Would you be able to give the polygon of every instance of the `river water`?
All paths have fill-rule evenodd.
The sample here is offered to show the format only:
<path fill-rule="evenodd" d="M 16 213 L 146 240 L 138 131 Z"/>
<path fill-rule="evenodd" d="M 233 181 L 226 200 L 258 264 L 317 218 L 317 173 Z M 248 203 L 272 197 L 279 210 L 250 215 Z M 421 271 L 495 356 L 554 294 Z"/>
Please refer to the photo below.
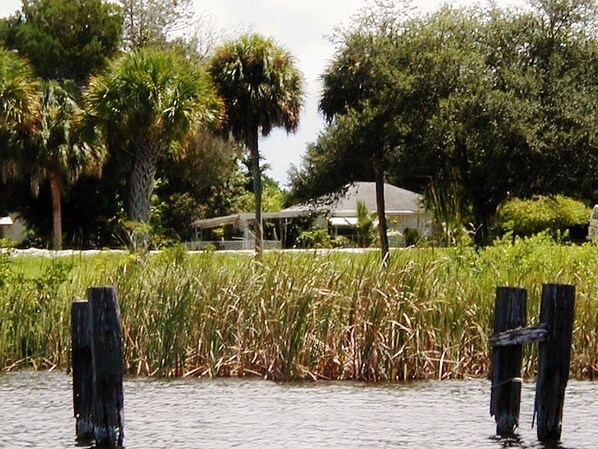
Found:
<path fill-rule="evenodd" d="M 414 448 L 421 449 L 452 448 L 457 449 L 546 448 L 536 440 L 535 429 L 531 428 L 535 385 L 526 382 L 523 389 L 519 435 L 515 441 L 495 437 L 495 421 L 489 414 L 490 383 L 486 380 L 430 381 L 401 384 L 368 384 L 349 382 L 280 383 L 251 379 L 200 380 L 196 379 L 160 380 L 141 378 L 125 379 L 125 448 L 130 449 L 268 448 Z M 24 372 L 0 374 L 0 448 L 41 448 L 45 449 L 76 448 L 70 376 L 60 372 Z M 549 448 L 590 449 L 598 448 L 598 383 L 570 381 L 566 396 L 562 442 Z"/>

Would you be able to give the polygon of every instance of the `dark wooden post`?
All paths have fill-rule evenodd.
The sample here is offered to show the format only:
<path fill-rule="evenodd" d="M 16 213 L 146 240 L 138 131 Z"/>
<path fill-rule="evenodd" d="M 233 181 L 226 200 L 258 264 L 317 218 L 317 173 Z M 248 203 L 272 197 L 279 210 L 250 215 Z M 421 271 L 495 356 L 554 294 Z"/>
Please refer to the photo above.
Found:
<path fill-rule="evenodd" d="M 540 317 L 540 322 L 546 325 L 549 337 L 547 342 L 539 344 L 539 361 L 534 412 L 537 419 L 537 435 L 539 440 L 559 440 L 561 435 L 563 410 L 565 390 L 568 380 L 570 363 L 575 299 L 575 289 L 574 285 L 552 284 L 543 284 Z"/>
<path fill-rule="evenodd" d="M 115 289 L 111 287 L 88 288 L 88 297 L 90 304 L 92 328 L 93 391 L 93 413 L 94 435 L 97 447 L 107 447 L 111 448 L 122 446 L 124 434 L 123 389 L 123 371 L 122 336 L 119 306 Z"/>
<path fill-rule="evenodd" d="M 506 346 L 493 346 L 492 351 L 492 378 L 490 414 L 495 417 L 497 425 L 497 434 L 503 436 L 512 435 L 519 424 L 520 402 L 521 394 L 522 344 L 513 344 Z M 521 288 L 497 287 L 496 292 L 494 328 L 494 336 L 504 331 L 524 327 L 526 323 L 527 290 Z"/>
<path fill-rule="evenodd" d="M 88 301 L 74 301 L 71 306 L 72 359 L 73 392 L 74 414 L 76 421 L 76 436 L 78 440 L 83 441 L 93 440 L 92 403 L 92 364 L 91 343 L 90 314 Z"/>

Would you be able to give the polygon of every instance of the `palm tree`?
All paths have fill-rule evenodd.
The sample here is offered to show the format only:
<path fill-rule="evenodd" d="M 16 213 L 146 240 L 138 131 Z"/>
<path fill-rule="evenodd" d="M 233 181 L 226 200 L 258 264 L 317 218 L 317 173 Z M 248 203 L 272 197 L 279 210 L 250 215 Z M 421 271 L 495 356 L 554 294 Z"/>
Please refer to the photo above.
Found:
<path fill-rule="evenodd" d="M 148 224 L 150 219 L 150 202 L 153 190 L 158 159 L 172 152 L 182 152 L 187 138 L 199 127 L 219 123 L 222 107 L 208 74 L 173 52 L 146 48 L 134 51 L 112 62 L 104 73 L 92 79 L 85 94 L 91 121 L 101 126 L 112 150 L 133 152 L 133 164 L 130 175 L 127 211 L 128 219 L 135 223 Z M 143 241 L 130 241 L 133 245 L 139 243 L 145 246 Z"/>
<path fill-rule="evenodd" d="M 36 195 L 41 181 L 49 181 L 53 214 L 53 249 L 62 249 L 62 223 L 61 200 L 65 186 L 75 182 L 82 176 L 101 176 L 101 170 L 107 156 L 105 147 L 94 131 L 82 126 L 83 111 L 77 103 L 72 93 L 55 81 L 45 83 L 40 108 L 40 123 L 39 132 L 34 133 L 33 137 L 31 165 L 32 186 Z"/>
<path fill-rule="evenodd" d="M 8 163 L 8 152 L 9 142 L 16 132 L 27 128 L 31 128 L 34 122 L 38 105 L 38 84 L 33 75 L 32 69 L 26 61 L 13 52 L 0 47 L 0 160 L 2 167 L 2 171 L 4 175 L 14 167 Z"/>
<path fill-rule="evenodd" d="M 33 128 L 37 116 L 39 95 L 39 85 L 33 74 L 31 66 L 15 52 L 7 50 L 0 45 L 0 172 L 3 183 L 9 178 L 17 176 L 19 166 L 14 155 L 14 150 L 22 141 L 19 136 Z"/>
<path fill-rule="evenodd" d="M 30 176 L 33 193 L 38 194 L 40 182 L 47 180 L 50 184 L 53 212 L 53 249 L 62 249 L 62 230 L 61 199 L 64 186 L 75 181 L 80 175 L 97 173 L 104 159 L 101 146 L 92 146 L 88 143 L 89 135 L 85 135 L 78 125 L 78 119 L 82 116 L 82 112 L 72 96 L 65 89 L 55 82 L 48 83 L 40 88 L 40 83 L 34 79 L 30 66 L 15 53 L 0 48 L 0 162 L 3 178 L 22 178 Z"/>
<path fill-rule="evenodd" d="M 272 40 L 257 34 L 246 34 L 235 40 L 227 43 L 217 49 L 209 65 L 209 70 L 225 103 L 227 115 L 225 131 L 249 150 L 255 197 L 256 251 L 260 254 L 263 248 L 262 209 L 262 190 L 259 157 L 258 136 L 260 131 L 263 136 L 267 136 L 274 127 L 284 127 L 287 132 L 295 131 L 299 123 L 299 115 L 302 104 L 302 75 L 296 67 L 292 56 Z"/>
<path fill-rule="evenodd" d="M 19 134 L 19 145 L 12 145 L 11 157 L 5 161 L 13 167 L 11 175 L 18 178 L 30 176 L 33 194 L 37 196 L 41 182 L 48 181 L 50 188 L 53 217 L 53 248 L 57 250 L 62 249 L 62 195 L 66 186 L 73 183 L 82 175 L 99 176 L 106 157 L 104 146 L 95 137 L 94 133 L 90 133 L 81 124 L 83 112 L 67 88 L 54 81 L 43 84 L 34 126 Z"/>

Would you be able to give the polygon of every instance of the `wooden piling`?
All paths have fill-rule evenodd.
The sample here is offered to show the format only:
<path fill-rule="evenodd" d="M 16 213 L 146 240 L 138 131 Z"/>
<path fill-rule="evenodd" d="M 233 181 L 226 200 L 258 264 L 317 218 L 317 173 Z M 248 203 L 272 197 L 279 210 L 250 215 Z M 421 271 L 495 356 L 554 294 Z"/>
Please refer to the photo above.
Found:
<path fill-rule="evenodd" d="M 92 402 L 93 387 L 92 380 L 92 366 L 90 316 L 89 305 L 88 301 L 74 301 L 71 306 L 72 363 L 73 393 L 74 415 L 76 419 L 76 436 L 79 441 L 89 441 L 93 439 Z"/>
<path fill-rule="evenodd" d="M 520 403 L 522 382 L 521 377 L 522 360 L 523 356 L 522 344 L 512 344 L 505 346 L 493 346 L 492 351 L 492 379 L 490 412 L 491 416 L 495 416 L 497 427 L 497 434 L 503 436 L 512 436 L 519 424 Z M 521 288 L 497 287 L 496 292 L 494 328 L 494 335 L 498 335 L 502 332 L 507 330 L 525 327 L 527 318 L 527 291 Z"/>
<path fill-rule="evenodd" d="M 122 446 L 124 434 L 123 389 L 123 369 L 122 336 L 119 306 L 116 291 L 113 287 L 88 288 L 88 296 L 91 314 L 93 383 L 93 415 L 94 437 L 98 448 L 112 448 Z"/>
<path fill-rule="evenodd" d="M 575 289 L 574 285 L 554 284 L 543 284 L 540 317 L 540 322 L 546 325 L 549 337 L 547 342 L 539 343 L 539 360 L 534 413 L 537 420 L 537 435 L 539 440 L 543 441 L 560 439 L 562 427 L 562 419 L 565 391 L 569 375 L 575 299 Z"/>

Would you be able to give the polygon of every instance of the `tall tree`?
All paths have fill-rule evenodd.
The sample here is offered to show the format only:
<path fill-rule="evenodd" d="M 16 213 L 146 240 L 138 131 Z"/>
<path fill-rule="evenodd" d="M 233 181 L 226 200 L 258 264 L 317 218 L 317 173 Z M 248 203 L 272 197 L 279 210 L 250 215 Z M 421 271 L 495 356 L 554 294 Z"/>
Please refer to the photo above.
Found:
<path fill-rule="evenodd" d="M 119 0 L 124 16 L 124 45 L 129 49 L 144 47 L 160 47 L 173 38 L 173 34 L 190 28 L 193 16 L 192 7 L 192 0 Z"/>
<path fill-rule="evenodd" d="M 591 190 L 590 184 L 596 186 L 594 159 L 598 97 L 596 87 L 596 43 L 589 18 L 580 13 L 590 11 L 593 1 L 546 0 L 537 3 L 543 8 L 514 13 L 491 10 L 457 11 L 443 10 L 423 21 L 410 41 L 412 69 L 426 66 L 426 70 L 411 70 L 422 92 L 436 92 L 426 114 L 419 151 L 410 153 L 427 163 L 426 171 L 434 180 L 457 180 L 471 209 L 477 244 L 488 243 L 488 227 L 499 204 L 511 195 L 526 197 L 536 194 L 564 193 L 577 196 Z M 422 49 L 431 47 L 436 51 L 425 53 Z"/>
<path fill-rule="evenodd" d="M 99 176 L 106 154 L 104 146 L 98 141 L 93 130 L 84 129 L 80 124 L 83 113 L 72 95 L 64 87 L 51 80 L 43 85 L 36 125 L 18 137 L 24 144 L 13 147 L 11 163 L 16 169 L 11 174 L 17 177 L 30 177 L 33 194 L 38 195 L 40 183 L 49 182 L 53 215 L 53 248 L 57 250 L 62 249 L 62 198 L 65 187 L 84 175 Z"/>
<path fill-rule="evenodd" d="M 103 147 L 90 145 L 93 134 L 86 133 L 78 125 L 78 119 L 82 116 L 82 112 L 71 95 L 55 82 L 45 83 L 41 91 L 38 82 L 33 79 L 30 67 L 14 53 L 6 50 L 0 50 L 0 134 L 2 138 L 2 145 L 0 149 L 0 163 L 4 177 L 30 177 L 33 192 L 37 194 L 40 182 L 48 181 L 51 189 L 54 231 L 53 248 L 62 249 L 62 232 L 61 199 L 65 184 L 75 181 L 81 174 L 98 173 L 104 158 Z"/>
<path fill-rule="evenodd" d="M 302 76 L 295 64 L 292 55 L 272 40 L 257 34 L 247 34 L 227 43 L 217 49 L 209 65 L 209 70 L 225 103 L 227 115 L 225 129 L 236 141 L 244 145 L 249 152 L 251 161 L 251 172 L 255 197 L 256 251 L 260 254 L 263 249 L 262 204 L 262 190 L 259 147 L 259 133 L 266 137 L 274 127 L 282 127 L 288 132 L 294 132 L 298 126 L 303 93 Z"/>
<path fill-rule="evenodd" d="M 524 56 L 526 63 L 535 76 L 535 90 L 533 94 L 538 107 L 535 119 L 538 124 L 534 134 L 534 152 L 541 157 L 544 176 L 538 178 L 535 193 L 546 194 L 564 193 L 576 197 L 582 196 L 592 201 L 598 187 L 595 173 L 598 168 L 596 159 L 598 130 L 596 116 L 598 105 L 598 51 L 597 26 L 598 6 L 594 0 L 529 0 L 533 7 L 528 16 L 529 25 L 525 36 L 527 47 Z"/>
<path fill-rule="evenodd" d="M 218 123 L 221 117 L 222 105 L 207 73 L 174 53 L 152 49 L 139 49 L 112 62 L 104 74 L 93 78 L 86 92 L 86 97 L 90 119 L 102 128 L 113 151 L 130 151 L 133 156 L 133 164 L 129 179 L 127 213 L 129 220 L 147 224 L 150 218 L 150 202 L 153 190 L 158 159 L 170 154 L 184 151 L 186 140 L 197 128 Z M 134 242 L 145 246 L 144 241 Z"/>
<path fill-rule="evenodd" d="M 6 150 L 10 137 L 23 126 L 27 127 L 32 125 L 37 111 L 38 101 L 38 83 L 35 79 L 30 65 L 15 53 L 0 46 L 0 154 Z"/>
<path fill-rule="evenodd" d="M 332 135 L 341 136 L 349 134 L 340 140 L 332 141 L 332 146 L 339 153 L 338 145 L 346 145 L 340 152 L 346 158 L 359 160 L 363 168 L 353 172 L 350 182 L 365 180 L 364 177 L 373 177 L 376 187 L 379 241 L 383 260 L 387 259 L 389 252 L 384 191 L 385 178 L 390 155 L 403 144 L 404 134 L 401 124 L 401 111 L 403 99 L 403 74 L 393 62 L 396 44 L 403 32 L 404 11 L 399 11 L 399 16 L 388 16 L 391 5 L 382 4 L 381 9 L 375 17 L 368 13 L 356 24 L 356 30 L 345 34 L 333 60 L 322 76 L 324 86 L 320 107 L 326 118 L 338 130 Z"/>
<path fill-rule="evenodd" d="M 122 34 L 122 18 L 116 5 L 102 0 L 23 0 L 21 11 L 0 23 L 0 36 L 8 48 L 18 50 L 21 55 L 27 57 L 33 66 L 37 75 L 43 78 L 56 80 L 71 79 L 82 85 L 91 73 L 95 73 L 105 66 L 107 59 L 115 55 L 119 48 Z"/>
<path fill-rule="evenodd" d="M 20 137 L 34 128 L 38 114 L 39 102 L 39 82 L 34 77 L 31 66 L 14 52 L 8 50 L 0 46 L 0 171 L 2 183 L 6 183 L 9 178 L 17 177 L 18 168 L 14 155 L 15 149 L 22 145 L 23 141 Z M 12 211 L 14 206 L 9 200 L 17 196 L 12 193 L 11 198 L 3 198 L 3 206 L 4 212 Z M 7 188 L 3 187 L 3 197 L 7 192 Z"/>
<path fill-rule="evenodd" d="M 16 168 L 13 156 L 14 147 L 22 143 L 19 137 L 33 128 L 36 121 L 39 99 L 38 93 L 39 83 L 34 77 L 31 66 L 15 53 L 0 46 L 0 181 L 5 184 L 9 178 L 13 178 L 16 174 Z M 17 206 L 21 204 L 20 199 L 28 197 L 28 191 L 24 188 L 15 188 L 4 184 L 0 190 L 0 213 L 6 213 L 15 211 Z"/>

